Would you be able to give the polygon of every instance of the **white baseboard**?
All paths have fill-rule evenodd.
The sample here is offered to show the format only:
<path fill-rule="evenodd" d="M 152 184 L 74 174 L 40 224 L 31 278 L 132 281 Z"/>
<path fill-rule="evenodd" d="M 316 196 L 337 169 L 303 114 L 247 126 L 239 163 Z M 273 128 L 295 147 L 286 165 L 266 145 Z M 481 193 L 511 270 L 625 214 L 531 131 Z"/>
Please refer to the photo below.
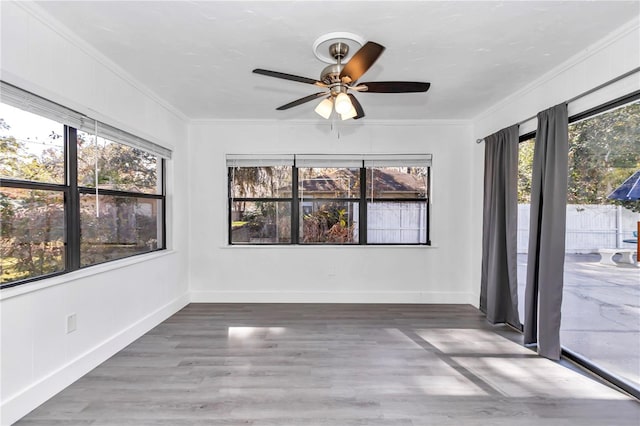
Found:
<path fill-rule="evenodd" d="M 15 422 L 102 363 L 157 325 L 181 309 L 189 303 L 189 293 L 182 295 L 109 338 L 92 349 L 79 356 L 65 365 L 6 400 L 2 402 L 0 425 L 10 425 Z"/>
<path fill-rule="evenodd" d="M 194 303 L 387 303 L 410 304 L 472 304 L 477 303 L 474 299 L 474 295 L 470 292 L 271 292 L 215 291 L 196 291 L 190 291 L 190 300 Z"/>
<path fill-rule="evenodd" d="M 470 298 L 471 296 L 471 300 L 469 303 L 476 308 L 479 309 L 480 299 L 480 293 L 472 292 Z"/>

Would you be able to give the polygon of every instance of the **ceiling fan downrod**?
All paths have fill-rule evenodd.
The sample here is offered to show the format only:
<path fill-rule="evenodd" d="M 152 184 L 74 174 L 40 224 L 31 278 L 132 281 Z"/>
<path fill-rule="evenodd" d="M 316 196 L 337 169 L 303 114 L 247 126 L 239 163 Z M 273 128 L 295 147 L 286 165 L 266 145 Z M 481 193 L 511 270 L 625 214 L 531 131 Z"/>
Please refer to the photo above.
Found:
<path fill-rule="evenodd" d="M 327 84 L 333 96 L 334 96 L 343 91 L 340 75 L 344 66 L 342 63 L 342 59 L 347 56 L 350 47 L 345 43 L 338 42 L 330 45 L 329 50 L 330 55 L 336 60 L 336 64 L 331 64 L 324 68 L 321 73 L 320 80 Z"/>

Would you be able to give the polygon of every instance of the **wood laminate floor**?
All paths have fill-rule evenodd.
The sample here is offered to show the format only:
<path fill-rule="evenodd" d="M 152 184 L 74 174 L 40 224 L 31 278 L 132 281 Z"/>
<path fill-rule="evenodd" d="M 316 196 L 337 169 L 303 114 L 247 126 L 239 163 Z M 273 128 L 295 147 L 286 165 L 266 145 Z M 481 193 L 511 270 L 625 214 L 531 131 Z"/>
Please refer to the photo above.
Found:
<path fill-rule="evenodd" d="M 640 425 L 640 403 L 568 368 L 545 359 L 516 343 L 520 336 L 501 327 L 489 326 L 476 308 L 457 305 L 238 304 L 191 304 L 158 326 L 18 422 L 19 426 L 36 425 L 167 425 L 340 426 L 363 425 L 483 425 L 582 425 Z"/>

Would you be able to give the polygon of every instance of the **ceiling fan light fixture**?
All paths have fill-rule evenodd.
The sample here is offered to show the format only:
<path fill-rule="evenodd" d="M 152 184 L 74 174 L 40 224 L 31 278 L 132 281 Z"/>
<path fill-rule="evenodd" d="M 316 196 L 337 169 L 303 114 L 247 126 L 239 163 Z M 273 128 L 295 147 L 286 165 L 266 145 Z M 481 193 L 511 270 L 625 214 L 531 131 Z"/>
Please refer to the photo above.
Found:
<path fill-rule="evenodd" d="M 333 109 L 333 103 L 331 99 L 332 98 L 326 98 L 318 104 L 316 108 L 315 107 L 315 112 L 319 114 L 321 116 L 326 119 L 329 119 Z"/>
<path fill-rule="evenodd" d="M 426 92 L 431 84 L 427 82 L 403 81 L 378 81 L 357 83 L 362 75 L 370 69 L 385 49 L 383 45 L 370 41 L 365 43 L 355 42 L 362 46 L 349 58 L 349 52 L 354 50 L 348 40 L 338 39 L 336 33 L 318 40 L 314 46 L 314 50 L 325 43 L 331 58 L 327 61 L 330 65 L 321 70 L 320 80 L 286 73 L 258 68 L 254 69 L 253 73 L 320 87 L 322 91 L 309 95 L 275 108 L 280 111 L 289 109 L 323 97 L 327 97 L 315 107 L 315 112 L 327 120 L 331 117 L 333 109 L 345 120 L 350 118 L 359 119 L 365 116 L 362 106 L 356 97 L 347 91 L 360 92 L 365 91 L 371 93 L 411 93 Z"/>
<path fill-rule="evenodd" d="M 341 114 L 348 114 L 354 108 L 348 95 L 344 93 L 340 93 L 336 96 L 335 103 L 335 109 L 337 113 Z"/>
<path fill-rule="evenodd" d="M 344 120 L 350 119 L 355 117 L 357 114 L 357 112 L 354 106 L 352 104 L 350 111 L 346 112 L 348 113 L 341 114 L 341 119 Z"/>

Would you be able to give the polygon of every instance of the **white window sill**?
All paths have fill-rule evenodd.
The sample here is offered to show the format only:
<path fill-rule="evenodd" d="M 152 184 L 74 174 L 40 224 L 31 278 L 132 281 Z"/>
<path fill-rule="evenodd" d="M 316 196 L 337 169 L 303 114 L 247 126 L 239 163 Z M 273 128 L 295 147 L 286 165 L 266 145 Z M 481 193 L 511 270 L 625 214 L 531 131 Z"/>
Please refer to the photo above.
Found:
<path fill-rule="evenodd" d="M 45 278 L 16 286 L 3 289 L 0 292 L 0 301 L 66 283 L 76 280 L 100 274 L 124 267 L 175 254 L 176 252 L 172 250 L 162 250 L 150 253 L 144 254 L 107 262 L 56 276 L 49 278 Z"/>
<path fill-rule="evenodd" d="M 290 250 L 335 249 L 367 249 L 365 250 L 374 249 L 436 249 L 439 247 L 435 244 L 427 245 L 363 245 L 355 244 L 333 245 L 329 244 L 325 245 L 321 244 L 313 245 L 307 245 L 285 244 L 280 245 L 276 244 L 271 245 L 265 244 L 227 245 L 220 246 L 220 248 L 225 249 L 239 250 L 244 249 L 283 249 Z"/>

